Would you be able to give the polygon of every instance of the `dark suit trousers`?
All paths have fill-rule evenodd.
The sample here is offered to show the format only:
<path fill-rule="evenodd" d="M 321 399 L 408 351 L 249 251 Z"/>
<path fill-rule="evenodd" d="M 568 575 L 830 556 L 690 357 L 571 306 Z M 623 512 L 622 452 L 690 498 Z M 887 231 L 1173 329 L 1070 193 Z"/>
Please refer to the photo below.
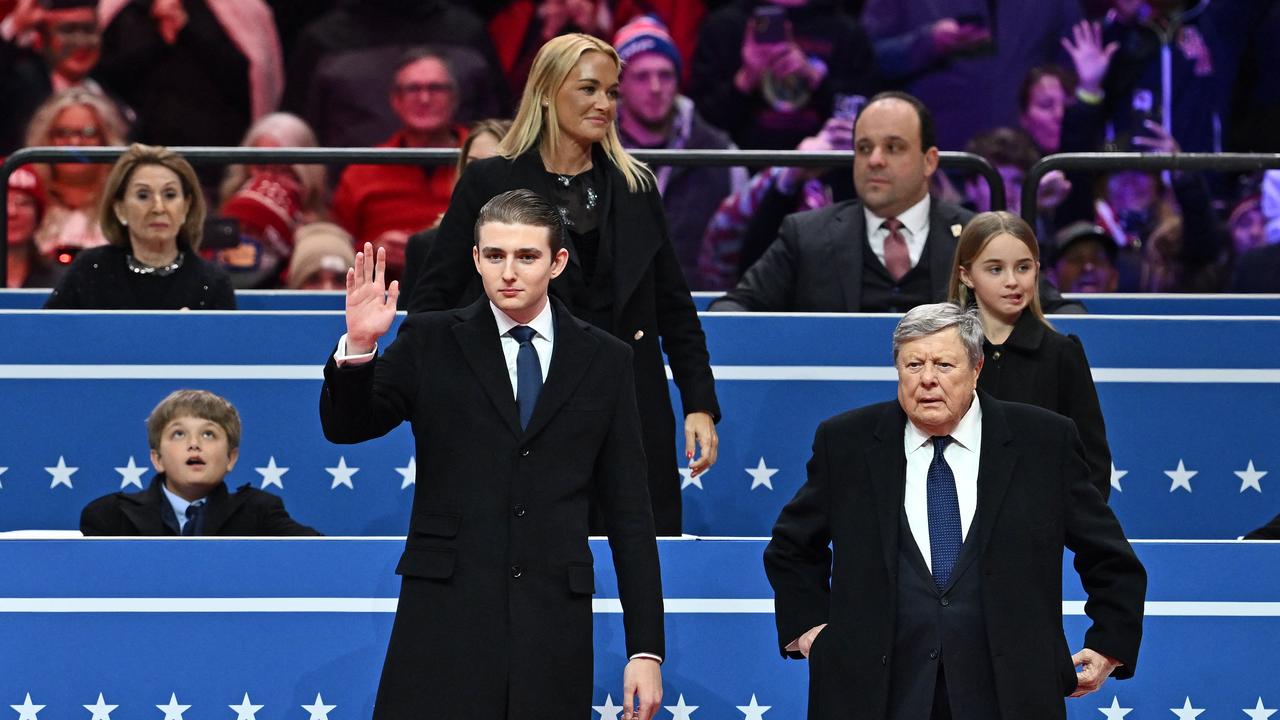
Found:
<path fill-rule="evenodd" d="M 930 720 L 950 720 L 952 718 L 946 686 L 943 663 L 939 661 L 937 679 L 935 685 L 935 690 L 933 703 Z"/>

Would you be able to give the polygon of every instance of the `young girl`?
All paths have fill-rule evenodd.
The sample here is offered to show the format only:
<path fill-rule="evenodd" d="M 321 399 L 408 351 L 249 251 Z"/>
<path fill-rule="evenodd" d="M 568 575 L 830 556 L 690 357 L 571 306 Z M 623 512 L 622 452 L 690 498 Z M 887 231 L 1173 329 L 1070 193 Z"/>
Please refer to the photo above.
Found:
<path fill-rule="evenodd" d="M 971 220 L 959 238 L 950 281 L 949 299 L 965 307 L 975 303 L 982 319 L 986 340 L 984 344 L 984 361 L 977 387 L 999 399 L 1036 405 L 1071 418 L 1078 428 L 1093 482 L 1105 499 L 1109 495 L 1111 458 L 1105 434 L 1104 422 L 1085 354 L 1077 336 L 1057 333 L 1043 315 L 1037 291 L 1039 267 L 1037 239 L 1029 226 L 1018 216 L 1003 211 L 981 213 Z"/>

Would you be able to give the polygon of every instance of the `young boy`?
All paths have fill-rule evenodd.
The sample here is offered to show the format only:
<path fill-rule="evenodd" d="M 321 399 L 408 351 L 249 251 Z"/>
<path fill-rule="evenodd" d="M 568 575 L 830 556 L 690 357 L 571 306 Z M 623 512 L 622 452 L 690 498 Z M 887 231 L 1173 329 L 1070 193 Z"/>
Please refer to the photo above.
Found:
<path fill-rule="evenodd" d="M 316 530 L 293 521 L 280 498 L 246 485 L 230 494 L 223 480 L 237 463 L 242 424 L 234 406 L 222 397 L 203 390 L 176 390 L 157 405 L 146 420 L 152 463 L 157 472 L 148 490 L 132 493 L 116 492 L 90 502 L 82 512 L 80 528 L 85 535 L 129 536 L 196 535 L 246 536 L 253 535 L 320 535 Z"/>

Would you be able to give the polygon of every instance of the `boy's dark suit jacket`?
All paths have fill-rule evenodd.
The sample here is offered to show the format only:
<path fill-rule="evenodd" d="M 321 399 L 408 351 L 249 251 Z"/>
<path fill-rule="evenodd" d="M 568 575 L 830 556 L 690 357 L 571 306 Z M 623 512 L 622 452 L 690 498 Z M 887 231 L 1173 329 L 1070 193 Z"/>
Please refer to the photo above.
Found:
<path fill-rule="evenodd" d="M 466 308 L 409 315 L 382 356 L 367 364 L 340 369 L 330 357 L 320 403 L 322 426 L 331 442 L 354 443 L 381 436 L 408 419 L 416 442 L 417 480 L 406 547 L 396 572 L 403 577 L 398 608 L 374 710 L 377 719 L 588 718 L 592 696 L 592 627 L 593 559 L 588 543 L 588 496 L 594 492 L 604 509 L 623 608 L 627 653 L 664 654 L 663 613 L 657 550 L 646 484 L 646 468 L 634 391 L 631 351 L 624 343 L 573 316 L 554 298 L 555 336 L 549 371 L 527 429 L 522 429 L 492 310 L 484 297 Z"/>
<path fill-rule="evenodd" d="M 1079 437 L 1071 420 L 1034 406 L 1000 401 L 979 390 L 982 418 L 977 505 L 970 533 L 977 533 L 982 606 L 991 657 L 966 657 L 962 647 L 942 648 L 948 662 L 990 662 L 999 705 L 987 714 L 992 720 L 1065 719 L 1063 696 L 1076 688 L 1076 677 L 1062 623 L 1062 573 L 1064 546 L 1075 553 L 1074 566 L 1089 597 L 1084 610 L 1094 623 L 1085 634 L 1084 646 L 1123 662 L 1112 677 L 1125 679 L 1134 675 L 1142 629 L 1146 575 L 1114 515 L 1091 482 Z M 782 511 L 764 555 L 765 568 L 776 595 L 776 617 L 781 653 L 798 658 L 784 647 L 812 627 L 828 622 L 809 654 L 809 720 L 885 718 L 893 691 L 889 678 L 894 664 L 921 660 L 894 655 L 900 536 L 906 469 L 903 435 L 907 418 L 899 403 L 893 400 L 851 411 L 824 421 L 817 430 L 806 482 Z M 919 672 L 937 673 L 936 665 L 924 660 Z"/>
<path fill-rule="evenodd" d="M 319 532 L 292 519 L 278 496 L 244 485 L 231 494 L 223 483 L 217 486 L 207 498 L 208 508 L 204 521 L 203 535 L 234 536 L 317 536 Z M 164 475 L 159 473 L 146 490 L 132 493 L 116 492 L 89 502 L 82 512 L 80 524 L 81 532 L 86 535 L 117 536 L 152 536 L 179 535 L 178 526 L 170 505 L 162 490 Z"/>

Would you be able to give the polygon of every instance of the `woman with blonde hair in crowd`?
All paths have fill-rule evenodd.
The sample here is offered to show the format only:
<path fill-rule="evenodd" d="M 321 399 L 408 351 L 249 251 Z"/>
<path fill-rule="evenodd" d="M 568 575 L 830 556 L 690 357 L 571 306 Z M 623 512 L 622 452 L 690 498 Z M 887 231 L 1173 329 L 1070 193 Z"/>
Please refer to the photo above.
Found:
<path fill-rule="evenodd" d="M 409 312 L 446 309 L 470 304 L 482 295 L 472 259 L 475 221 L 480 207 L 499 192 L 528 187 L 548 199 L 560 210 L 571 261 L 550 290 L 576 316 L 625 341 L 634 350 L 635 382 L 648 464 L 649 489 L 659 535 L 681 534 L 681 482 L 674 461 L 676 432 L 663 357 L 665 351 L 684 409 L 685 458 L 695 476 L 714 464 L 718 440 L 714 424 L 720 414 L 704 334 L 669 236 L 662 204 L 651 171 L 628 154 L 618 139 L 615 122 L 620 59 L 612 46 L 589 35 L 567 34 L 548 40 L 535 57 L 514 123 L 498 145 L 498 157 L 472 162 L 459 180 L 410 300 Z"/>
<path fill-rule="evenodd" d="M 106 241 L 97 224 L 95 214 L 102 189 L 111 166 L 100 163 L 59 163 L 33 166 L 44 186 L 48 201 L 45 214 L 35 236 L 36 249 L 43 256 L 65 264 L 81 249 L 104 245 Z M 38 108 L 28 126 L 26 146 L 85 147 L 114 146 L 125 144 L 126 125 L 113 102 L 101 94 L 82 88 L 73 88 L 55 94 Z"/>
<path fill-rule="evenodd" d="M 201 242 L 206 209 L 198 179 L 191 165 L 177 153 L 163 147 L 134 144 L 115 162 L 106 180 L 99 209 L 100 227 L 109 244 L 80 252 L 45 304 L 45 309 L 183 309 L 200 310 L 235 309 L 235 299 L 230 279 L 222 269 L 201 259 L 197 252 Z"/>
<path fill-rule="evenodd" d="M 1039 295 L 1039 246 L 1033 230 L 1019 216 L 1003 211 L 978 213 L 965 227 L 958 240 L 950 282 L 949 299 L 963 307 L 977 305 L 985 333 L 984 362 L 978 381 L 978 388 L 1001 400 L 1033 404 L 1073 419 L 1082 439 L 1091 478 L 1104 499 L 1109 495 L 1111 457 L 1105 434 L 1105 426 L 1090 368 L 1078 336 L 1058 334 L 1043 315 Z"/>

